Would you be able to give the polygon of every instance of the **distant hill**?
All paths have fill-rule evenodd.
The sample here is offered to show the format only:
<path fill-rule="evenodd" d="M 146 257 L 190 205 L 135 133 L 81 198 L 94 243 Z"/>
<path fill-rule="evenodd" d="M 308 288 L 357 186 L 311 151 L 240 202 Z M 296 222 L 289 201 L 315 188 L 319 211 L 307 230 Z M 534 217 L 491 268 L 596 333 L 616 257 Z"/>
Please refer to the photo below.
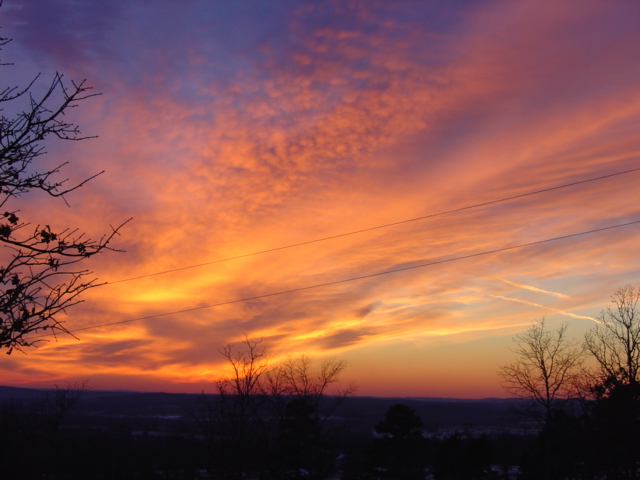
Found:
<path fill-rule="evenodd" d="M 21 388 L 4 386 L 0 386 L 0 402 L 13 399 L 16 400 L 28 400 L 40 398 L 46 390 L 37 389 Z"/>
<path fill-rule="evenodd" d="M 470 428 L 475 429 L 497 428 L 502 429 L 511 428 L 522 423 L 524 419 L 513 412 L 525 402 L 520 399 L 482 399 L 478 400 L 435 398 L 387 398 L 354 396 L 347 398 L 335 413 L 334 420 L 348 423 L 352 429 L 363 430 L 371 430 L 383 418 L 389 406 L 399 403 L 406 405 L 414 409 L 422 419 L 426 429 Z M 74 408 L 73 417 L 85 423 L 89 417 L 102 424 L 110 418 L 130 419 L 136 423 L 145 418 L 179 419 L 188 420 L 198 408 L 201 395 L 197 394 L 151 393 L 128 391 L 102 391 L 88 390 Z M 42 397 L 47 390 L 0 386 L 0 404 L 11 399 L 25 401 L 34 401 Z"/>

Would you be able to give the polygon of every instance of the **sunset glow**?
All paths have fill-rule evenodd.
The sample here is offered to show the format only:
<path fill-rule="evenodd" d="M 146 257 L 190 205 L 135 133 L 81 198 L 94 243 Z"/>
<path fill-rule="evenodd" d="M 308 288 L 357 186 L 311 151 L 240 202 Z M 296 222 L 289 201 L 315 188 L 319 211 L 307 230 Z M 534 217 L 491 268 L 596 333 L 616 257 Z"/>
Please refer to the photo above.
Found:
<path fill-rule="evenodd" d="M 38 347 L 4 356 L 0 370 L 3 385 L 44 387 L 88 378 L 91 388 L 199 393 L 227 370 L 219 349 L 248 335 L 263 340 L 274 363 L 288 354 L 341 357 L 350 363 L 343 379 L 357 383 L 357 394 L 386 396 L 505 397 L 495 370 L 510 357 L 511 337 L 545 315 L 551 327 L 569 321 L 571 335 L 582 336 L 620 285 L 640 285 L 640 224 L 516 248 L 505 248 L 640 221 L 640 170 L 488 205 L 481 204 L 639 168 L 640 150 L 640 4 L 629 2 L 383 2 L 334 1 L 188 2 L 6 0 L 0 9 L 2 35 L 14 39 L 2 52 L 4 85 L 24 84 L 41 71 L 43 83 L 58 70 L 69 80 L 85 79 L 102 95 L 83 102 L 72 114 L 84 134 L 99 136 L 82 142 L 47 143 L 46 163 L 69 163 L 62 173 L 72 181 L 107 171 L 62 201 L 37 195 L 20 198 L 18 208 L 44 224 L 79 227 L 95 238 L 132 216 L 114 245 L 125 253 L 104 253 L 86 264 L 105 285 L 91 290 L 61 319 L 74 336 L 45 337 Z M 414 221 L 407 220 L 459 209 L 463 210 Z"/>

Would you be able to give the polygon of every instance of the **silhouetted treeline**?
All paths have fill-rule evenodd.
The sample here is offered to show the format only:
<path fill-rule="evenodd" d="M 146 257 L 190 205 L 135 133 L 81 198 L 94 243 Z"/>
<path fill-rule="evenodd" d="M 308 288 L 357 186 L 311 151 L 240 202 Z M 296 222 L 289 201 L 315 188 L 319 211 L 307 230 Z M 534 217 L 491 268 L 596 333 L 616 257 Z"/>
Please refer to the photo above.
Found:
<path fill-rule="evenodd" d="M 332 415 L 319 424 L 313 408 L 291 396 L 276 398 L 256 397 L 256 416 L 239 431 L 231 425 L 202 424 L 203 407 L 230 409 L 239 397 L 212 395 L 201 399 L 201 406 L 192 405 L 193 415 L 177 419 L 160 418 L 151 411 L 149 416 L 122 416 L 115 410 L 103 415 L 81 407 L 82 415 L 74 416 L 72 406 L 64 413 L 45 395 L 31 400 L 7 401 L 0 405 L 0 478 L 10 480 L 49 479 L 240 479 L 339 478 L 346 480 L 397 479 L 544 479 L 548 474 L 551 479 L 636 479 L 640 454 L 640 395 L 636 386 L 614 384 L 600 385 L 593 400 L 571 403 L 571 409 L 556 412 L 548 426 L 538 431 L 493 433 L 468 425 L 452 431 L 424 421 L 412 406 L 396 404 L 381 412 L 374 428 L 358 428 L 346 414 L 359 404 L 357 399 L 332 411 Z M 442 408 L 439 403 L 422 402 L 421 411 Z M 550 445 L 551 457 L 547 456 L 544 445 Z"/>
<path fill-rule="evenodd" d="M 603 480 L 640 479 L 640 385 L 616 384 L 602 387 L 601 395 L 592 400 L 571 403 L 564 411 L 557 410 L 548 424 L 536 434 L 522 435 L 509 434 L 489 435 L 460 431 L 440 439 L 418 434 L 420 422 L 411 409 L 400 405 L 391 407 L 385 420 L 376 427 L 377 436 L 370 440 L 368 447 L 353 455 L 344 475 L 345 480 L 419 479 L 432 478 L 437 480 L 506 479 L 538 480 L 548 478 L 552 480 L 579 479 Z M 388 428 L 389 420 L 395 415 L 393 410 L 405 409 L 402 419 L 396 415 L 396 428 Z M 413 416 L 412 423 L 404 421 Z"/>

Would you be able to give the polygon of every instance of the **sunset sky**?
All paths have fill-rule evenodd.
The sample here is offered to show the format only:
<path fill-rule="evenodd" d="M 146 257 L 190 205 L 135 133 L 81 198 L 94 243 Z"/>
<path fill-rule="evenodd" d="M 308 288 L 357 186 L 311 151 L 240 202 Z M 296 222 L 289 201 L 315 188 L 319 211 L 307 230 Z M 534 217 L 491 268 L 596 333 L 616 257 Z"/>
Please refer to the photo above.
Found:
<path fill-rule="evenodd" d="M 283 249 L 290 246 L 640 168 L 640 3 L 589 1 L 289 1 L 5 0 L 0 10 L 1 35 L 15 39 L 1 51 L 2 86 L 23 85 L 41 71 L 40 89 L 57 70 L 69 80 L 86 80 L 102 95 L 83 102 L 71 115 L 91 141 L 46 143 L 48 166 L 69 161 L 62 176 L 76 182 L 104 169 L 105 173 L 66 198 L 69 204 L 34 193 L 14 203 L 34 223 L 79 227 L 95 238 L 132 216 L 114 245 L 125 253 L 106 252 L 85 264 L 105 285 L 85 293 L 84 302 L 60 318 L 69 331 L 129 320 L 136 321 L 78 331 L 75 336 L 48 337 L 36 347 L 0 357 L 0 385 L 43 387 L 88 379 L 92 388 L 196 393 L 213 390 L 212 381 L 226 372 L 220 348 L 247 335 L 263 339 L 274 365 L 287 355 L 334 356 L 349 362 L 343 378 L 358 385 L 357 394 L 382 396 L 505 397 L 495 370 L 511 358 L 512 337 L 545 315 L 552 329 L 567 321 L 571 335 L 582 336 L 619 286 L 640 284 L 640 224 L 468 258 L 457 258 L 640 220 L 640 170 L 522 198 Z M 381 275 L 271 296 L 265 295 L 373 275 Z M 216 263 L 211 262 L 273 249 L 279 250 Z"/>

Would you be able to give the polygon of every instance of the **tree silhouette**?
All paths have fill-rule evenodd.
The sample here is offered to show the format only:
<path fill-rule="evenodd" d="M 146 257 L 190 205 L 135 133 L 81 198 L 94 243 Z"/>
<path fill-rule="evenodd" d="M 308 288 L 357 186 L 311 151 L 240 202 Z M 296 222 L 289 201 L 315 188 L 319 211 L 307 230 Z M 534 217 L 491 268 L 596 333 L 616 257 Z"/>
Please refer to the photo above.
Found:
<path fill-rule="evenodd" d="M 332 460 L 327 440 L 326 424 L 329 418 L 349 395 L 355 391 L 355 386 L 351 384 L 344 387 L 337 386 L 341 375 L 347 365 L 346 361 L 333 358 L 322 359 L 317 366 L 313 358 L 305 355 L 289 357 L 267 375 L 276 414 L 280 420 L 280 454 L 291 469 L 306 470 L 312 478 L 322 478 L 330 467 Z"/>
<path fill-rule="evenodd" d="M 217 396 L 213 398 L 201 397 L 201 409 L 198 419 L 201 427 L 214 453 L 213 458 L 219 469 L 229 478 L 241 478 L 245 472 L 254 469 L 261 459 L 261 453 L 267 450 L 267 442 L 263 423 L 270 419 L 265 413 L 267 400 L 262 383 L 262 376 L 267 372 L 269 361 L 266 350 L 262 345 L 262 340 L 253 340 L 246 333 L 241 343 L 226 345 L 220 352 L 225 357 L 232 373 L 215 381 Z"/>
<path fill-rule="evenodd" d="M 396 404 L 389 407 L 385 415 L 385 419 L 380 421 L 376 426 L 375 430 L 378 434 L 396 439 L 413 439 L 421 437 L 422 433 L 422 420 L 413 409 L 403 404 Z"/>
<path fill-rule="evenodd" d="M 595 399 L 588 419 L 589 455 L 586 460 L 591 469 L 602 478 L 629 479 L 636 479 L 640 477 L 640 472 L 638 468 L 640 457 L 640 383 L 619 384 L 616 380 L 596 392 Z"/>
<path fill-rule="evenodd" d="M 601 380 L 621 384 L 630 384 L 638 382 L 638 374 L 640 367 L 640 313 L 637 308 L 637 304 L 640 297 L 640 289 L 633 288 L 630 284 L 618 289 L 612 296 L 612 305 L 602 312 L 599 317 L 600 323 L 585 335 L 585 346 L 598 363 L 600 371 L 599 375 Z"/>
<path fill-rule="evenodd" d="M 437 480 L 463 480 L 488 478 L 487 471 L 491 461 L 492 454 L 486 436 L 480 436 L 476 438 L 467 438 L 459 433 L 455 434 L 442 440 L 437 456 L 434 462 L 433 470 Z"/>
<path fill-rule="evenodd" d="M 590 450 L 588 461 L 594 471 L 607 478 L 635 479 L 639 477 L 638 464 L 640 456 L 640 384 L 638 377 L 640 366 L 640 313 L 636 307 L 640 296 L 640 289 L 627 285 L 618 289 L 612 296 L 612 304 L 599 315 L 600 323 L 585 335 L 585 346 L 597 361 L 598 371 L 592 375 L 590 389 L 592 399 L 588 426 L 589 430 Z"/>
<path fill-rule="evenodd" d="M 216 381 L 217 396 L 201 396 L 201 409 L 197 416 L 200 427 L 212 448 L 212 470 L 227 478 L 245 478 L 250 475 L 265 478 L 290 478 L 305 469 L 311 478 L 321 478 L 333 466 L 334 452 L 327 446 L 325 422 L 354 387 L 336 388 L 340 375 L 346 366 L 346 362 L 335 359 L 326 359 L 317 364 L 309 356 L 290 357 L 275 367 L 270 366 L 268 353 L 261 340 L 253 340 L 246 333 L 242 342 L 228 345 L 220 351 L 230 368 L 231 374 Z"/>
<path fill-rule="evenodd" d="M 577 385 L 581 378 L 580 366 L 584 359 L 584 351 L 575 340 L 567 338 L 567 323 L 563 324 L 555 331 L 548 331 L 544 318 L 533 324 L 529 330 L 514 337 L 516 360 L 500 367 L 498 374 L 502 382 L 503 388 L 514 395 L 532 400 L 533 404 L 528 413 L 543 425 L 550 423 L 554 410 L 561 410 L 568 399 L 575 397 Z"/>
<path fill-rule="evenodd" d="M 424 440 L 422 434 L 422 421 L 414 409 L 403 404 L 396 404 L 389 407 L 384 418 L 375 426 L 375 430 L 378 435 L 375 439 L 372 449 L 372 455 L 374 466 L 382 468 L 381 476 L 384 478 L 410 480 L 424 478 L 425 459 L 424 454 Z"/>
<path fill-rule="evenodd" d="M 558 445 L 554 420 L 562 414 L 568 401 L 577 396 L 577 388 L 581 381 L 582 372 L 579 368 L 584 360 L 584 350 L 577 341 L 567 338 L 567 323 L 562 324 L 556 331 L 548 331 L 544 318 L 533 324 L 528 331 L 514 337 L 516 360 L 501 367 L 498 372 L 504 389 L 515 395 L 532 400 L 530 405 L 523 412 L 537 421 L 542 429 L 540 438 L 542 445 L 542 475 L 547 479 L 554 478 L 553 465 L 557 464 L 561 453 L 561 445 Z"/>
<path fill-rule="evenodd" d="M 14 204 L 18 198 L 28 193 L 37 192 L 66 201 L 64 196 L 84 185 L 101 172 L 79 183 L 68 185 L 67 180 L 58 176 L 65 164 L 42 168 L 37 161 L 47 152 L 41 143 L 49 138 L 73 141 L 89 138 L 82 135 L 78 127 L 67 120 L 65 115 L 80 102 L 96 95 L 84 82 L 66 82 L 61 74 L 56 73 L 42 94 L 37 95 L 33 92 L 39 75 L 24 87 L 8 86 L 0 89 L 0 151 L 0 209 L 0 242 L 5 248 L 0 254 L 0 348 L 7 348 L 7 353 L 33 345 L 39 340 L 30 335 L 39 332 L 68 332 L 57 318 L 60 313 L 81 301 L 78 297 L 86 290 L 98 285 L 95 279 L 88 279 L 89 271 L 78 266 L 79 262 L 105 250 L 114 250 L 108 245 L 126 222 L 114 228 L 97 240 L 89 239 L 78 228 L 50 226 L 54 224 L 32 225 L 26 220 L 23 212 Z M 12 40 L 0 37 L 0 49 Z M 5 116 L 4 111 L 19 112 L 12 117 Z"/>

